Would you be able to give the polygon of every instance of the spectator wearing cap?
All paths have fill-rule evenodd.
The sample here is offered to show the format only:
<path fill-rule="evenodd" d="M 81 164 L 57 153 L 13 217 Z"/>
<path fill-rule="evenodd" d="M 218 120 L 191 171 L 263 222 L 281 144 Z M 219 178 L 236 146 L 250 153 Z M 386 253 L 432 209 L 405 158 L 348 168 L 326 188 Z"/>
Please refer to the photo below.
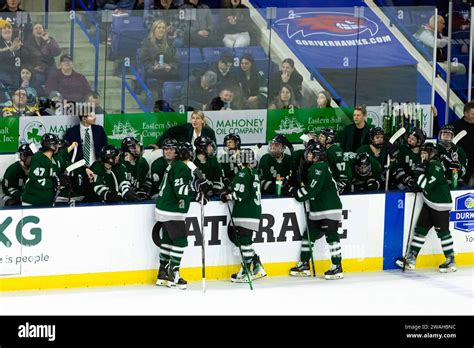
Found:
<path fill-rule="evenodd" d="M 215 62 L 210 70 L 216 73 L 217 79 L 216 88 L 219 89 L 225 86 L 237 85 L 237 72 L 233 65 L 234 61 L 234 56 L 229 52 L 222 53 L 217 62 Z"/>
<path fill-rule="evenodd" d="M 301 91 L 302 87 L 303 78 L 299 72 L 295 68 L 294 61 L 290 58 L 285 58 L 282 63 L 281 70 L 276 72 L 271 75 L 269 84 L 270 90 L 269 97 L 273 99 L 278 96 L 278 94 L 281 89 L 282 85 L 290 85 L 294 93 L 294 97 L 297 103 L 301 103 L 302 99 Z"/>
<path fill-rule="evenodd" d="M 91 90 L 89 83 L 85 77 L 85 76 L 77 72 L 73 68 L 73 58 L 68 54 L 63 54 L 60 58 L 60 68 L 50 75 L 46 83 L 45 90 L 46 94 L 48 94 L 52 91 L 58 91 L 62 94 L 63 98 L 69 101 L 83 102 L 88 94 Z"/>
<path fill-rule="evenodd" d="M 24 41 L 25 43 L 22 49 L 22 63 L 31 67 L 35 73 L 37 80 L 43 85 L 46 81 L 48 76 L 53 73 L 56 68 L 54 58 L 62 53 L 58 44 L 54 38 L 50 36 L 41 23 L 37 23 L 33 25 L 32 35 Z"/>
<path fill-rule="evenodd" d="M 95 124 L 96 122 L 96 116 L 94 112 L 79 114 L 80 124 L 72 127 L 67 130 L 64 136 L 64 140 L 66 140 L 70 143 L 76 142 L 79 144 L 77 154 L 76 161 L 83 159 L 86 161 L 86 166 L 90 166 L 96 159 L 100 158 L 100 151 L 107 143 L 106 135 L 103 127 Z"/>
<path fill-rule="evenodd" d="M 2 20 L 0 19 L 0 68 L 0 80 L 8 87 L 13 87 L 17 83 L 19 75 L 19 68 L 17 65 L 17 61 L 20 57 L 22 44 L 19 37 L 14 37 L 12 26 L 8 21 Z"/>

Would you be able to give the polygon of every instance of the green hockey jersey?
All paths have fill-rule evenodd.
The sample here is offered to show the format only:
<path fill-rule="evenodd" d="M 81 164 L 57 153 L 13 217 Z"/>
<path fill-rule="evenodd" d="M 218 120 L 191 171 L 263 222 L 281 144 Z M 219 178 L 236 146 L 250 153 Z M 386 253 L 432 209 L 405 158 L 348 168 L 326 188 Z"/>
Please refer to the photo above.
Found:
<path fill-rule="evenodd" d="M 146 159 L 142 157 L 139 158 L 133 163 L 125 160 L 122 155 L 119 162 L 125 167 L 125 175 L 126 179 L 130 184 L 131 188 L 137 192 L 139 191 L 149 193 L 151 189 L 152 185 L 152 181 L 150 175 L 150 167 Z"/>
<path fill-rule="evenodd" d="M 366 144 L 359 147 L 356 152 L 359 153 L 367 153 L 373 158 L 377 160 L 383 168 L 386 164 L 387 160 L 387 151 L 386 147 L 383 147 L 378 155 L 378 156 L 374 153 L 370 145 Z"/>
<path fill-rule="evenodd" d="M 223 180 L 224 174 L 221 166 L 217 159 L 214 155 L 213 157 L 209 157 L 203 160 L 201 160 L 196 157 L 194 163 L 202 173 L 204 177 L 208 180 L 209 184 L 214 192 L 220 192 L 223 188 Z"/>
<path fill-rule="evenodd" d="M 107 169 L 102 161 L 95 161 L 90 168 L 95 174 L 95 180 L 93 186 L 93 190 L 97 198 L 105 201 L 106 195 L 109 191 L 114 191 L 124 196 L 127 191 L 131 188 L 128 180 L 126 180 L 126 169 L 124 165 L 120 163 L 114 166 L 110 169 Z"/>
<path fill-rule="evenodd" d="M 171 165 L 167 167 L 159 192 L 156 203 L 155 214 L 156 221 L 166 222 L 167 221 L 184 221 L 187 213 L 189 209 L 190 203 L 194 196 L 194 193 L 191 188 L 192 176 L 191 171 L 183 161 L 174 161 Z"/>
<path fill-rule="evenodd" d="M 28 174 L 24 170 L 20 163 L 20 161 L 16 161 L 7 168 L 4 174 L 2 182 L 2 189 L 6 199 L 10 198 L 19 201 L 21 198 L 25 184 L 28 178 Z"/>
<path fill-rule="evenodd" d="M 231 155 L 227 153 L 223 153 L 218 157 L 218 161 L 220 164 L 222 168 L 224 177 L 231 181 L 232 181 L 234 177 L 237 173 L 239 170 L 239 168 L 236 162 L 236 158 L 235 154 Z"/>
<path fill-rule="evenodd" d="M 54 192 L 54 187 L 56 179 L 56 173 L 58 172 L 58 168 L 55 163 L 51 160 L 42 152 L 38 152 L 33 155 L 27 181 L 22 196 L 22 202 L 33 205 L 39 205 L 50 206 L 53 204 Z"/>
<path fill-rule="evenodd" d="M 350 191 L 355 193 L 360 192 L 371 192 L 379 190 L 382 186 L 382 167 L 378 161 L 372 157 L 369 157 L 371 165 L 371 171 L 368 175 L 364 176 L 359 175 L 355 169 L 355 158 L 350 161 L 350 165 L 352 169 L 352 176 L 350 186 Z"/>
<path fill-rule="evenodd" d="M 261 203 L 260 180 L 256 169 L 252 168 L 244 167 L 235 176 L 232 183 L 232 200 L 234 200 L 233 212 L 232 213 L 236 226 L 240 226 L 254 231 L 258 231 L 261 215 Z"/>
<path fill-rule="evenodd" d="M 278 175 L 283 178 L 289 175 L 293 165 L 293 161 L 291 156 L 284 154 L 283 158 L 278 160 L 269 154 L 263 155 L 260 161 L 259 166 L 259 170 L 260 174 L 261 182 L 262 193 L 267 194 L 275 194 L 275 185 L 276 179 Z"/>
<path fill-rule="evenodd" d="M 342 217 L 342 204 L 338 194 L 337 186 L 334 180 L 330 169 L 326 162 L 316 162 L 309 168 L 308 177 L 308 185 L 297 190 L 295 196 L 297 201 L 302 202 L 309 200 L 310 207 L 309 218 L 311 220 L 318 220 L 327 219 L 340 221 Z"/>
<path fill-rule="evenodd" d="M 423 191 L 424 202 L 433 209 L 439 211 L 444 211 L 451 210 L 452 206 L 452 202 L 449 185 L 444 174 L 444 169 L 441 163 L 437 160 L 430 160 L 428 163 L 424 174 L 419 175 L 417 179 L 417 184 Z"/>
<path fill-rule="evenodd" d="M 465 178 L 467 171 L 467 157 L 465 151 L 459 146 L 454 144 L 449 151 L 439 143 L 437 146 L 438 155 L 440 158 L 445 171 L 444 172 L 446 178 L 450 184 L 452 180 L 452 169 L 449 168 L 449 160 L 445 160 L 445 156 L 453 161 L 457 161 L 460 163 L 461 167 L 458 172 L 458 180 L 462 179 L 465 181 L 469 181 L 469 178 Z"/>
<path fill-rule="evenodd" d="M 169 165 L 168 161 L 166 160 L 164 156 L 162 156 L 153 161 L 150 171 L 151 173 L 152 187 L 150 195 L 152 196 L 158 193 L 159 189 L 167 168 Z"/>
<path fill-rule="evenodd" d="M 334 179 L 338 182 L 342 182 L 347 184 L 350 183 L 352 175 L 351 170 L 349 163 L 344 161 L 343 152 L 341 148 L 338 144 L 333 144 L 326 150 L 327 161 L 332 174 L 334 175 Z"/>

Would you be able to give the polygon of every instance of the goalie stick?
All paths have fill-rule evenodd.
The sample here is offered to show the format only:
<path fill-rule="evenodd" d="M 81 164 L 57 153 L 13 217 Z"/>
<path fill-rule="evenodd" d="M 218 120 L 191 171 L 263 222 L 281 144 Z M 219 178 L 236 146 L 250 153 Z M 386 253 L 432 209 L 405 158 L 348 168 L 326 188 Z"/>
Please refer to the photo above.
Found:
<path fill-rule="evenodd" d="M 453 138 L 452 143 L 456 145 L 463 137 L 467 135 L 467 131 L 465 130 L 463 130 L 460 132 Z"/>

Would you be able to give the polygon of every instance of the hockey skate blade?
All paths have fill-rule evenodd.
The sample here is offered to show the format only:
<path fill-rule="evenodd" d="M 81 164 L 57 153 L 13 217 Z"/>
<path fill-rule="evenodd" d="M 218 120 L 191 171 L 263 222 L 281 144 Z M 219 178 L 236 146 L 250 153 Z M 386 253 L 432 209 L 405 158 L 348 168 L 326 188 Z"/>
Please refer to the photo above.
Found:
<path fill-rule="evenodd" d="M 168 286 L 168 282 L 167 280 L 157 279 L 156 284 L 156 286 Z"/>
<path fill-rule="evenodd" d="M 345 276 L 341 273 L 342 274 L 329 275 L 325 275 L 325 279 L 328 280 L 334 280 L 343 279 L 344 277 Z"/>
<path fill-rule="evenodd" d="M 187 284 L 176 284 L 173 282 L 168 282 L 167 286 L 170 288 L 184 290 L 188 289 L 187 288 Z"/>
<path fill-rule="evenodd" d="M 415 265 L 411 264 L 407 262 L 406 261 L 405 270 L 413 270 L 415 269 Z M 396 260 L 395 263 L 399 268 L 403 269 L 404 265 L 404 261 L 402 260 Z"/>
<path fill-rule="evenodd" d="M 442 273 L 452 273 L 457 271 L 457 270 L 456 266 L 451 266 L 453 267 L 445 268 L 439 268 L 439 272 Z"/>
<path fill-rule="evenodd" d="M 298 271 L 290 271 L 290 276 L 299 277 L 311 277 L 311 275 L 310 271 L 296 272 Z"/>

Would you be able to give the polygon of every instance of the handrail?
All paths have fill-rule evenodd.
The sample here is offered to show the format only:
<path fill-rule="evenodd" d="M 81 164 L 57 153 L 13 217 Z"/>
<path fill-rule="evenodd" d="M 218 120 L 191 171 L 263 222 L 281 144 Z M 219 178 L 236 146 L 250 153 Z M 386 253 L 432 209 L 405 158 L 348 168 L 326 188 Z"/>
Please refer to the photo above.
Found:
<path fill-rule="evenodd" d="M 139 74 L 131 65 L 126 65 L 125 60 L 122 64 L 122 82 L 121 105 L 121 112 L 125 114 L 125 89 L 127 89 L 136 102 L 143 112 L 152 112 L 152 93 Z M 147 105 L 145 106 L 134 91 L 126 79 L 126 68 L 129 68 L 130 71 L 135 77 L 137 81 L 145 92 L 147 97 Z"/>
<path fill-rule="evenodd" d="M 48 29 L 49 12 L 49 0 L 45 0 L 45 17 L 44 28 L 47 29 Z"/>
<path fill-rule="evenodd" d="M 98 90 L 99 59 L 100 39 L 100 26 L 98 20 L 89 12 L 94 12 L 89 10 L 82 0 L 78 0 L 80 6 L 85 12 L 95 27 L 95 38 L 90 34 L 89 29 L 85 27 L 84 23 L 81 21 L 79 17 L 73 16 L 71 17 L 70 50 L 70 54 L 74 59 L 74 25 L 76 20 L 79 26 L 95 49 L 95 57 L 94 80 L 94 91 L 97 92 Z M 76 5 L 76 0 L 72 0 L 71 5 L 71 9 L 75 11 Z"/>

